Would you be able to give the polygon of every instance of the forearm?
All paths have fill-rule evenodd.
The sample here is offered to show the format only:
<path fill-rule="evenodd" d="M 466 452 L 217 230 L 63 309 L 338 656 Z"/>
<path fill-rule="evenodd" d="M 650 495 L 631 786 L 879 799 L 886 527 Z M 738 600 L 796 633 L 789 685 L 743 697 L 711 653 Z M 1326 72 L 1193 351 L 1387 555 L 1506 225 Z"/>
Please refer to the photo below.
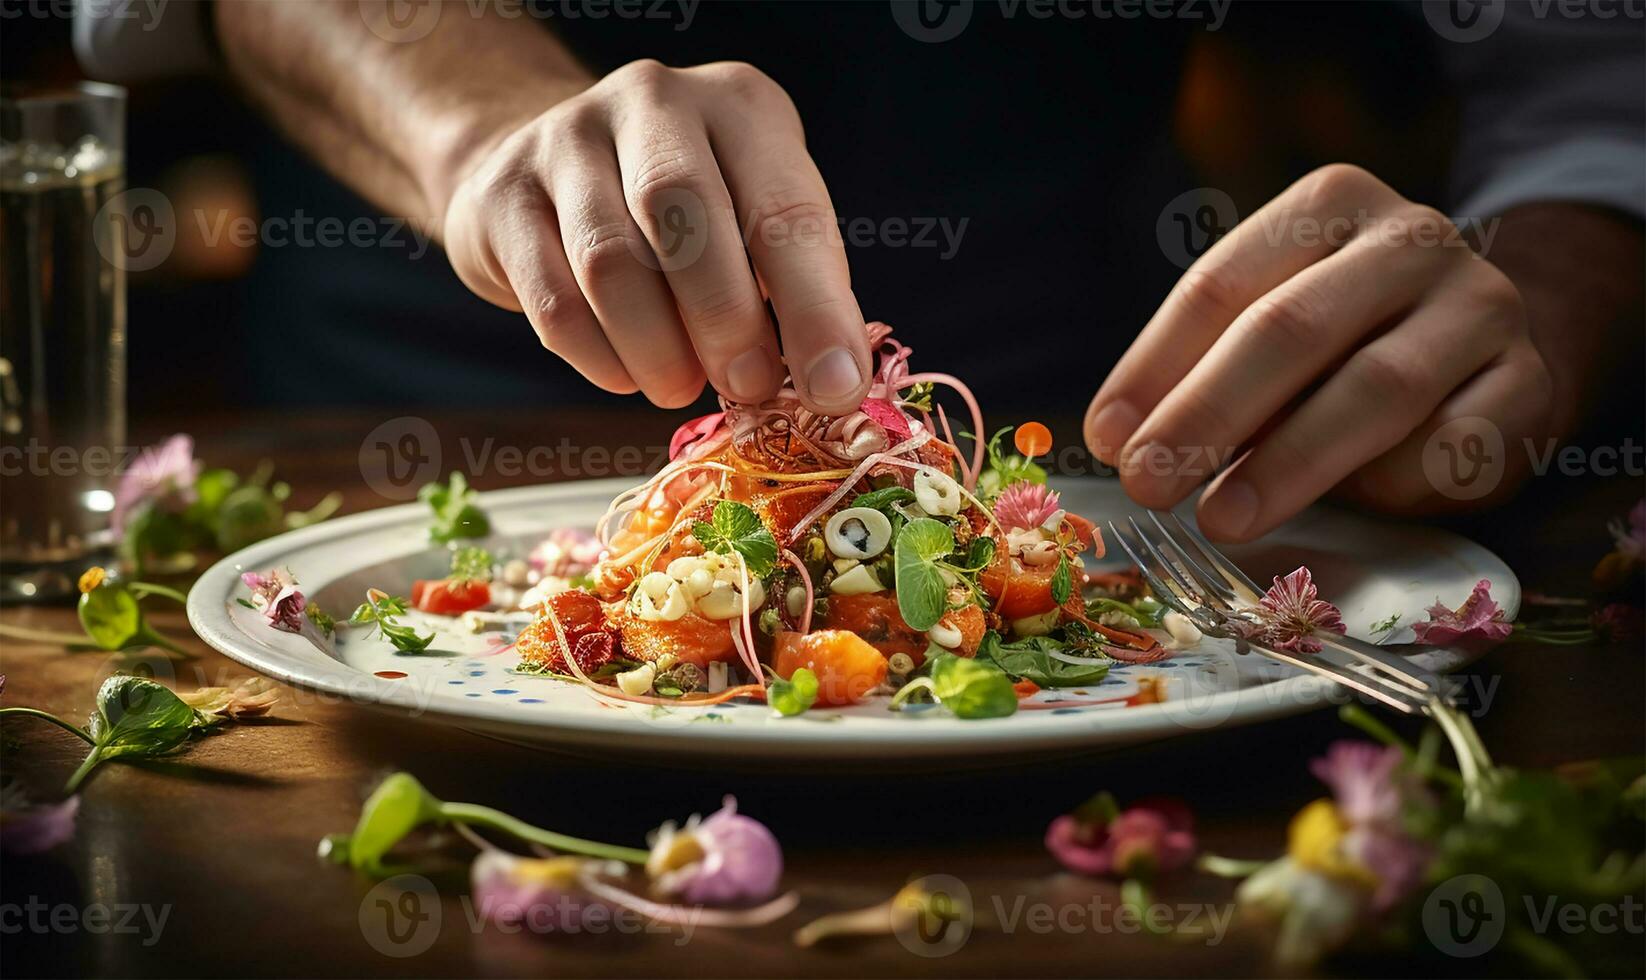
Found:
<path fill-rule="evenodd" d="M 286 133 L 336 177 L 380 207 L 438 235 L 451 193 L 470 169 L 503 137 L 559 102 L 587 88 L 594 80 L 550 34 L 528 22 L 499 17 L 489 5 L 481 14 L 468 4 L 441 5 L 433 29 L 425 36 L 401 42 L 387 40 L 371 30 L 367 17 L 383 18 L 382 5 L 351 0 L 299 3 L 262 0 L 216 4 L 215 29 L 231 75 Z"/>
<path fill-rule="evenodd" d="M 1545 358 L 1555 387 L 1549 435 L 1565 436 L 1581 424 L 1603 385 L 1617 382 L 1618 368 L 1626 363 L 1638 367 L 1646 305 L 1640 273 L 1646 254 L 1640 221 L 1603 209 L 1571 204 L 1550 203 L 1520 206 L 1505 214 L 1484 254 L 1514 282 L 1523 297 L 1532 339 Z"/>

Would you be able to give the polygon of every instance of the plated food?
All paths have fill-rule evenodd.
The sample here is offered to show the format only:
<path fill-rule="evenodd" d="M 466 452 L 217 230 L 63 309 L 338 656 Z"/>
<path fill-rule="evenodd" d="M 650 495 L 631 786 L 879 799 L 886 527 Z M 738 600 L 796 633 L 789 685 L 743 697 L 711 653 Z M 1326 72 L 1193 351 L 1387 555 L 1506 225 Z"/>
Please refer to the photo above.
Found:
<path fill-rule="evenodd" d="M 759 406 L 722 402 L 722 411 L 684 424 L 671 442 L 671 460 L 659 473 L 613 500 L 589 544 L 565 534 L 535 554 L 541 575 L 519 603 L 537 614 L 514 641 L 521 669 L 585 685 L 605 696 L 644 703 L 711 704 L 739 697 L 766 698 L 783 714 L 886 697 L 890 706 L 935 699 L 964 718 L 1012 713 L 1019 695 L 1045 687 L 1092 685 L 1117 661 L 1144 662 L 1168 656 L 1166 644 L 1196 640 L 1128 576 L 1092 577 L 1086 562 L 1104 556 L 1103 538 L 1091 519 L 1065 509 L 1032 457 L 1049 449 L 1049 433 L 1036 423 L 1022 428 L 1016 443 L 1025 453 L 1007 455 L 1000 446 L 1007 429 L 962 449 L 937 394 L 946 388 L 966 404 L 972 433 L 984 432 L 980 409 L 965 385 L 947 374 L 912 372 L 910 351 L 879 322 L 868 327 L 877 362 L 873 386 L 858 411 L 843 417 L 818 416 L 803 408 L 791 387 Z M 429 612 L 452 612 L 482 592 L 461 580 L 419 584 L 413 603 Z"/>

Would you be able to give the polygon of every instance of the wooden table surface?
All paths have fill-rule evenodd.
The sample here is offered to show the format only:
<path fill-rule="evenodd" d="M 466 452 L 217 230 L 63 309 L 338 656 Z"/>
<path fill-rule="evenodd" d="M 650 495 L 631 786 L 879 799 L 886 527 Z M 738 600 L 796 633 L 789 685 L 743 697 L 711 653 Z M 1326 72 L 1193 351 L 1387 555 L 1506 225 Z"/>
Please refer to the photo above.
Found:
<path fill-rule="evenodd" d="M 1221 942 L 1177 944 L 1133 932 L 1113 916 L 1113 888 L 1060 874 L 1039 841 L 1047 821 L 1103 788 L 1125 800 L 1159 792 L 1183 796 L 1196 810 L 1205 847 L 1235 857 L 1277 856 L 1290 814 L 1323 791 L 1305 768 L 1333 739 L 1354 734 L 1328 710 L 1242 729 L 1190 732 L 1166 742 L 1083 759 L 1059 759 L 989 770 L 815 774 L 802 766 L 759 774 L 613 764 L 519 748 L 455 730 L 403 720 L 306 692 L 287 690 L 272 719 L 202 740 L 173 762 L 104 765 L 85 786 L 76 839 L 40 857 L 6 858 L 0 872 L 4 975 L 544 976 L 1261 975 L 1271 970 L 1255 934 L 1235 927 Z M 442 896 L 432 945 L 414 957 L 385 939 L 369 882 L 316 860 L 316 844 L 325 833 L 348 830 L 376 778 L 408 768 L 441 798 L 493 804 L 561 832 L 635 844 L 659 821 L 715 808 L 726 793 L 775 830 L 786 849 L 786 883 L 804 896 L 800 910 L 778 925 L 747 931 L 541 937 L 470 928 L 461 874 L 430 874 Z M 1476 722 L 1498 760 L 1525 766 L 1646 751 L 1646 681 L 1640 647 L 1547 647 L 1509 643 L 1469 671 L 1484 706 Z M 1640 480 L 1544 476 L 1504 511 L 1451 524 L 1505 556 L 1528 590 L 1581 595 L 1594 562 L 1610 548 L 1604 522 L 1641 497 Z M 179 429 L 194 432 L 207 464 L 248 467 L 271 457 L 300 505 L 339 488 L 350 512 L 389 503 L 366 487 L 359 464 L 362 441 L 386 416 L 280 417 L 170 419 L 141 426 L 145 440 Z M 677 419 L 664 413 L 558 413 L 530 419 L 473 417 L 436 424 L 446 470 L 503 447 L 571 447 L 538 455 L 534 473 L 492 454 L 473 482 L 484 489 L 601 472 L 581 448 L 662 447 Z M 887 936 L 801 951 L 788 935 L 815 915 L 881 902 L 916 874 L 949 874 L 963 881 L 986 916 L 1047 905 L 1053 920 L 1017 918 L 1015 928 L 979 928 L 957 953 L 928 960 Z M 9 676 L 3 701 L 84 719 L 109 657 L 5 641 L 0 670 Z M 84 752 L 80 742 L 44 724 L 19 721 L 4 725 L 5 764 L 38 798 L 51 799 Z M 1161 888 L 1160 902 L 1226 915 L 1229 885 L 1187 875 Z M 177 665 L 176 687 L 235 682 L 249 672 L 189 637 L 198 659 Z M 62 607 L 6 608 L 4 623 L 73 630 L 73 611 Z M 79 911 L 98 904 L 137 908 L 129 929 L 99 928 Z M 1385 975 L 1400 961 L 1359 960 L 1337 968 Z M 154 614 L 163 631 L 188 635 L 181 613 Z M 1492 969 L 1478 961 L 1447 961 L 1448 973 Z M 1075 440 L 1074 425 L 1053 426 L 1060 439 Z"/>

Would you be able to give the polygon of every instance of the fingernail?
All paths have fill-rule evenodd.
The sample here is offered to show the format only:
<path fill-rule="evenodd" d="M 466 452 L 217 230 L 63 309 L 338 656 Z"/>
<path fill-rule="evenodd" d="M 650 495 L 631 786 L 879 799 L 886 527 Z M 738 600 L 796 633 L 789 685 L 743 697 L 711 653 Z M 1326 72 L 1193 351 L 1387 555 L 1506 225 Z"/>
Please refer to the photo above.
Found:
<path fill-rule="evenodd" d="M 829 401 L 848 396 L 860 386 L 863 376 L 855 359 L 849 351 L 843 348 L 837 348 L 826 353 L 815 360 L 807 374 L 807 389 L 814 399 Z"/>
<path fill-rule="evenodd" d="M 1247 481 L 1232 478 L 1214 488 L 1201 505 L 1199 519 L 1204 528 L 1214 536 L 1229 539 L 1243 538 L 1258 516 L 1260 502 L 1256 491 Z"/>
<path fill-rule="evenodd" d="M 1140 413 L 1128 402 L 1116 399 L 1103 407 L 1090 422 L 1087 435 L 1090 447 L 1096 456 L 1106 463 L 1113 463 L 1120 449 L 1137 429 L 1142 420 Z"/>
<path fill-rule="evenodd" d="M 755 347 L 740 354 L 730 362 L 727 368 L 727 383 L 732 396 L 746 402 L 756 402 L 768 396 L 774 386 L 774 372 L 771 358 L 765 347 Z"/>

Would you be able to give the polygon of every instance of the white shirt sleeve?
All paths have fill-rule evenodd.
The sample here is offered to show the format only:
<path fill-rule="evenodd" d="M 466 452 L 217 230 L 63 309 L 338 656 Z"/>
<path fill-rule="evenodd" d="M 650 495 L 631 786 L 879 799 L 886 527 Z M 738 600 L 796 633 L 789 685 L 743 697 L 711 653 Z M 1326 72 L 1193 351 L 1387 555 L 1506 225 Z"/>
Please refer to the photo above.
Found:
<path fill-rule="evenodd" d="M 1462 94 L 1459 142 L 1452 183 L 1456 214 L 1476 218 L 1494 217 L 1517 205 L 1540 201 L 1563 201 L 1609 207 L 1637 217 L 1646 217 L 1646 24 L 1631 4 L 1571 4 L 1473 0 L 1463 4 L 1425 3 L 1424 15 L 1438 35 L 1449 74 Z M 1465 27 L 1438 19 L 1472 6 L 1480 17 Z"/>
<path fill-rule="evenodd" d="M 172 76 L 208 73 L 216 68 L 215 46 L 209 34 L 209 0 L 75 0 L 73 31 L 73 43 L 78 62 L 89 78 L 118 83 L 131 83 Z"/>

